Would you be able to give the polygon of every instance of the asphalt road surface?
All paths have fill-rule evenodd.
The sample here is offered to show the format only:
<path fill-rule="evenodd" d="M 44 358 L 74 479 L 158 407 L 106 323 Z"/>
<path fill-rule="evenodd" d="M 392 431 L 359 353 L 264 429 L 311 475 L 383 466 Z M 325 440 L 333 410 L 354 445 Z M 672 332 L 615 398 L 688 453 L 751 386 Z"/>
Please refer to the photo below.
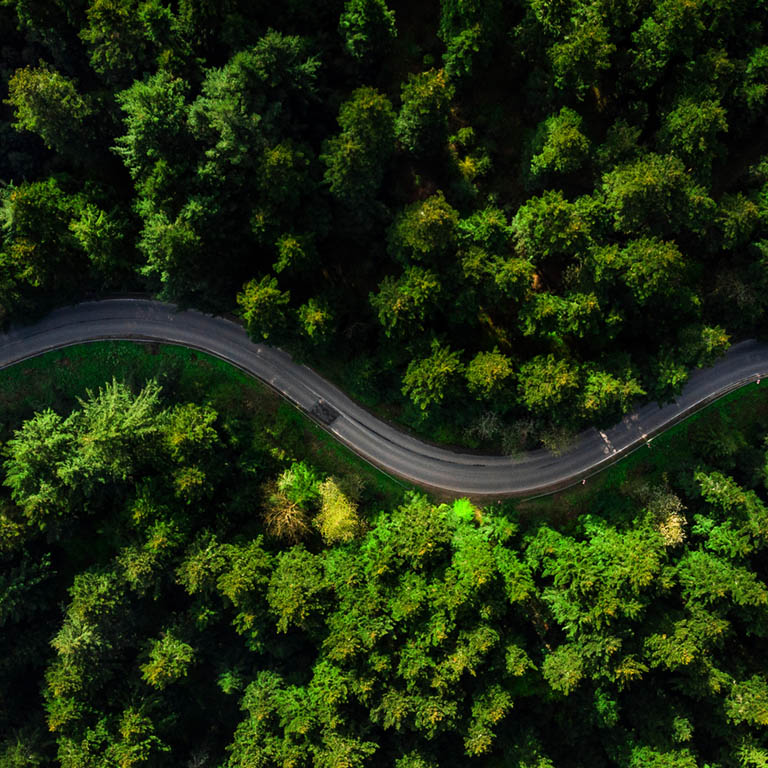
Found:
<path fill-rule="evenodd" d="M 271 386 L 360 456 L 389 473 L 412 483 L 451 494 L 481 497 L 530 497 L 550 493 L 581 481 L 636 449 L 650 449 L 649 439 L 707 403 L 747 383 L 768 376 L 768 345 L 749 340 L 735 345 L 714 367 L 694 371 L 678 400 L 662 407 L 654 403 L 644 405 L 613 427 L 602 431 L 591 429 L 581 433 L 572 448 L 558 457 L 542 449 L 517 457 L 468 455 L 425 443 L 378 419 L 308 367 L 294 363 L 287 353 L 250 340 L 243 328 L 234 322 L 193 311 L 178 312 L 174 306 L 150 300 L 123 298 L 82 303 L 55 311 L 34 325 L 13 328 L 0 336 L 0 369 L 61 347 L 103 340 L 137 340 L 174 344 L 196 349 L 223 359 Z"/>

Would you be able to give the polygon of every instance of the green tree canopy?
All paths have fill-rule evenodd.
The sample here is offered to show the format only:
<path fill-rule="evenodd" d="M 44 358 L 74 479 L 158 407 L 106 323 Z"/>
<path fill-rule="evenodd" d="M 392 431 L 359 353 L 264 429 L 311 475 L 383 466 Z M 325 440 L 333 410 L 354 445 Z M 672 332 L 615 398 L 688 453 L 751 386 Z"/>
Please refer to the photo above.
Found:
<path fill-rule="evenodd" d="M 647 231 L 662 234 L 681 229 L 696 231 L 701 229 L 703 221 L 715 205 L 703 189 L 694 183 L 681 160 L 671 155 L 646 154 L 635 161 L 617 167 L 603 177 L 603 189 L 608 209 L 613 216 L 614 223 L 618 231 L 629 234 Z"/>
<path fill-rule="evenodd" d="M 547 191 L 538 197 L 532 197 L 519 209 L 512 222 L 517 251 L 520 256 L 537 264 L 546 259 L 554 256 L 574 254 L 586 249 L 591 241 L 592 215 L 593 206 L 589 200 L 579 199 L 573 202 L 569 201 L 558 191 Z"/>
<path fill-rule="evenodd" d="M 536 413 L 554 412 L 562 417 L 580 385 L 580 373 L 577 366 L 571 361 L 551 355 L 539 355 L 521 366 L 518 377 L 519 396 L 529 409 Z"/>
<path fill-rule="evenodd" d="M 141 191 L 160 203 L 179 197 L 179 191 L 173 187 L 178 183 L 179 176 L 189 165 L 190 138 L 187 126 L 187 99 L 189 91 L 188 83 L 164 70 L 160 71 L 143 81 L 136 80 L 128 89 L 118 93 L 116 97 L 123 112 L 124 134 L 116 139 L 115 151 L 121 158 Z"/>
<path fill-rule="evenodd" d="M 444 70 L 431 69 L 424 72 L 409 75 L 407 81 L 403 83 L 401 90 L 401 109 L 395 124 L 396 135 L 407 151 L 418 154 L 434 154 L 440 151 L 447 134 L 447 124 L 450 107 L 454 94 L 454 89 L 448 82 Z"/>
<path fill-rule="evenodd" d="M 433 405 L 441 402 L 455 384 L 463 369 L 459 354 L 433 340 L 430 356 L 421 359 L 413 360 L 409 365 L 403 380 L 403 394 L 407 395 L 421 410 L 426 410 Z"/>
<path fill-rule="evenodd" d="M 398 279 L 389 275 L 381 282 L 377 293 L 371 293 L 369 299 L 387 335 L 402 334 L 414 328 L 423 327 L 423 322 L 431 311 L 435 309 L 441 286 L 435 273 L 417 266 L 409 266 Z"/>
<path fill-rule="evenodd" d="M 646 394 L 636 379 L 630 376 L 620 377 L 605 371 L 596 370 L 587 373 L 584 385 L 582 408 L 589 418 L 596 418 L 604 422 L 608 419 L 616 419 L 629 411 L 635 405 L 638 398 Z"/>
<path fill-rule="evenodd" d="M 395 23 L 395 13 L 386 6 L 385 0 L 347 0 L 339 20 L 339 30 L 344 41 L 345 49 L 354 59 L 371 62 L 375 56 L 381 56 L 397 34 Z"/>
<path fill-rule="evenodd" d="M 152 687 L 162 689 L 185 676 L 194 658 L 194 649 L 180 639 L 171 631 L 166 631 L 161 638 L 153 642 L 149 650 L 149 657 L 146 663 L 141 666 L 142 678 Z"/>
<path fill-rule="evenodd" d="M 594 88 L 599 85 L 602 73 L 610 68 L 612 59 L 618 47 L 611 39 L 610 29 L 606 22 L 606 18 L 600 7 L 600 3 L 575 3 L 574 11 L 570 18 L 570 22 L 562 31 L 557 40 L 548 48 L 547 53 L 553 71 L 555 86 L 564 91 L 574 89 L 582 98 L 589 88 Z"/>
<path fill-rule="evenodd" d="M 376 194 L 383 178 L 390 157 L 394 150 L 394 111 L 388 98 L 374 89 L 365 87 L 357 89 L 341 106 L 338 118 L 338 122 L 342 130 L 339 135 L 329 139 L 320 158 L 327 167 L 324 178 L 333 196 L 343 201 L 356 204 Z"/>
<path fill-rule="evenodd" d="M 91 143 L 93 136 L 90 120 L 94 111 L 89 99 L 78 92 L 75 83 L 43 61 L 36 67 L 28 66 L 15 72 L 8 82 L 8 98 L 5 102 L 14 108 L 15 128 L 32 132 L 40 136 L 46 146 L 69 157 L 82 158 L 83 148 Z"/>
<path fill-rule="evenodd" d="M 701 100 L 688 97 L 681 99 L 665 117 L 660 136 L 662 146 L 682 159 L 687 167 L 694 169 L 697 178 L 706 178 L 713 162 L 722 150 L 718 138 L 719 134 L 728 130 L 726 111 L 718 100 Z"/>
<path fill-rule="evenodd" d="M 80 37 L 88 49 L 91 67 L 110 84 L 120 85 L 153 70 L 155 62 L 161 61 L 173 53 L 180 57 L 187 52 L 185 43 L 177 33 L 178 29 L 175 18 L 170 8 L 155 0 L 93 0 L 87 5 L 86 18 L 87 22 L 80 32 Z"/>
<path fill-rule="evenodd" d="M 590 148 L 590 142 L 583 133 L 583 120 L 576 111 L 564 106 L 557 115 L 552 115 L 541 122 L 532 141 L 532 152 L 530 172 L 534 178 L 545 177 L 549 174 L 571 173 L 580 169 L 587 158 Z"/>
<path fill-rule="evenodd" d="M 466 376 L 469 389 L 478 399 L 490 400 L 498 397 L 508 391 L 513 379 L 514 370 L 511 360 L 497 349 L 490 352 L 480 352 L 469 362 L 466 368 Z"/>
<path fill-rule="evenodd" d="M 279 290 L 277 278 L 269 276 L 265 276 L 258 280 L 251 280 L 244 287 L 242 293 L 238 295 L 238 303 L 241 308 L 247 329 L 252 336 L 259 339 L 266 339 L 277 336 L 283 331 L 287 320 L 286 308 L 290 299 L 290 292 Z"/>
<path fill-rule="evenodd" d="M 607 285 L 615 285 L 617 279 L 626 285 L 636 303 L 641 307 L 652 300 L 668 300 L 676 294 L 682 284 L 685 273 L 686 263 L 676 244 L 670 241 L 663 241 L 655 237 L 644 237 L 628 241 L 627 247 L 610 246 L 594 249 L 590 256 L 596 280 Z"/>
<path fill-rule="evenodd" d="M 458 213 L 447 201 L 443 193 L 439 191 L 427 199 L 409 205 L 396 219 L 388 235 L 388 242 L 390 253 L 405 262 L 409 259 L 426 260 L 434 260 L 442 256 L 455 245 L 459 217 Z"/>
<path fill-rule="evenodd" d="M 77 224 L 87 209 L 88 203 L 84 195 L 68 192 L 69 179 L 52 177 L 42 181 L 6 186 L 0 195 L 0 217 L 2 221 L 2 241 L 0 245 L 0 261 L 4 270 L 2 285 L 4 311 L 9 311 L 22 295 L 36 289 L 39 294 L 63 297 L 71 294 L 83 277 L 87 259 L 76 231 Z"/>

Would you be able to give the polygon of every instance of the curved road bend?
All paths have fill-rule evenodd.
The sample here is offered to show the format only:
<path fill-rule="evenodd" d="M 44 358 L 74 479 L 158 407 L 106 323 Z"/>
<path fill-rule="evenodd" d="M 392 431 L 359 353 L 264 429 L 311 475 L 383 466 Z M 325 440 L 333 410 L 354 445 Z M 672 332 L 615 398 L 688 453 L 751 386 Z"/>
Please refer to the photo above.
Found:
<path fill-rule="evenodd" d="M 602 432 L 592 428 L 580 434 L 572 449 L 557 457 L 541 448 L 518 458 L 462 454 L 424 443 L 380 420 L 306 366 L 296 364 L 285 352 L 251 341 L 242 327 L 231 321 L 190 310 L 178 312 L 173 305 L 142 299 L 109 299 L 58 309 L 33 326 L 17 327 L 0 336 L 0 369 L 61 347 L 101 340 L 136 340 L 175 344 L 199 350 L 225 360 L 267 383 L 360 456 L 389 473 L 421 486 L 458 495 L 532 497 L 560 490 L 592 474 L 644 444 L 648 439 L 717 397 L 768 374 L 768 345 L 749 340 L 736 345 L 711 368 L 694 371 L 677 402 L 660 407 L 654 403 L 646 404 L 613 427 Z"/>

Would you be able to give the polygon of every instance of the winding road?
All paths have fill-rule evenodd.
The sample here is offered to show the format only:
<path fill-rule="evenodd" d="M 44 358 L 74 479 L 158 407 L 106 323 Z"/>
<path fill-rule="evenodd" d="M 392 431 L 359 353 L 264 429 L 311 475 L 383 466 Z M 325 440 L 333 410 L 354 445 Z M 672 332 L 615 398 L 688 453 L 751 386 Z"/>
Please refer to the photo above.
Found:
<path fill-rule="evenodd" d="M 470 455 L 427 444 L 378 419 L 308 367 L 295 363 L 287 353 L 250 340 L 242 327 L 233 321 L 191 310 L 179 311 L 172 305 L 145 299 L 121 298 L 87 302 L 54 311 L 36 324 L 17 327 L 0 336 L 0 369 L 62 347 L 104 340 L 130 340 L 186 346 L 215 356 L 265 382 L 357 454 L 388 473 L 424 487 L 451 494 L 478 497 L 532 497 L 551 493 L 577 483 L 646 444 L 653 436 L 727 392 L 768 375 L 768 345 L 749 340 L 736 345 L 711 368 L 694 371 L 677 401 L 660 407 L 654 403 L 644 405 L 608 430 L 589 429 L 580 434 L 572 448 L 558 457 L 541 448 L 519 457 Z"/>

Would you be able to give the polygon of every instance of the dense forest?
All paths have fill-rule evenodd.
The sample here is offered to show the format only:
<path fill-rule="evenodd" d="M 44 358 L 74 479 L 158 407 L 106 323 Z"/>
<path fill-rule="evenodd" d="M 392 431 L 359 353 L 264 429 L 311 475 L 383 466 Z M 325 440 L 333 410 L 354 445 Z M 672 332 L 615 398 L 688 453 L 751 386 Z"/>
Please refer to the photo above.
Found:
<path fill-rule="evenodd" d="M 285 0 L 0 0 L 0 324 L 23 323 L 59 304 L 114 292 L 144 292 L 205 311 L 237 314 L 253 337 L 284 347 L 378 411 L 436 440 L 515 453 L 539 442 L 559 450 L 581 426 L 615 421 L 639 399 L 667 400 L 682 388 L 691 368 L 710 364 L 738 338 L 761 334 L 768 306 L 768 10 L 762 0 Z M 290 406 L 265 408 L 225 383 L 232 373 L 184 354 L 144 376 L 115 351 L 109 367 L 92 351 L 89 388 L 72 386 L 78 352 L 4 373 L 0 385 L 0 768 L 464 768 L 768 768 L 768 398 L 759 391 L 682 427 L 669 454 L 649 441 L 634 465 L 545 504 L 439 499 L 377 483 L 314 446 L 308 426 Z"/>
<path fill-rule="evenodd" d="M 631 475 L 595 490 L 584 511 L 573 505 L 557 516 L 541 507 L 523 513 L 509 502 L 480 508 L 465 499 L 441 505 L 410 491 L 389 508 L 355 473 L 330 474 L 309 461 L 299 434 L 292 440 L 267 419 L 258 430 L 246 411 L 216 412 L 204 387 L 196 401 L 185 400 L 166 380 L 165 389 L 155 382 L 109 383 L 66 408 L 42 409 L 5 431 L 0 510 L 0 767 L 60 766 L 64 768 L 170 767 L 288 768 L 449 768 L 470 765 L 516 768 L 760 768 L 768 764 L 768 586 L 768 504 L 765 500 L 768 399 L 735 404 L 752 412 L 737 425 L 720 413 L 689 426 L 680 443 L 691 454 L 676 462 L 666 456 L 666 473 Z"/>
<path fill-rule="evenodd" d="M 762 0 L 337 0 L 319 3 L 209 0 L 2 0 L 0 64 L 5 98 L 0 121 L 2 200 L 0 304 L 5 321 L 23 320 L 48 305 L 110 290 L 143 290 L 201 310 L 239 312 L 251 333 L 312 362 L 355 396 L 432 437 L 513 452 L 538 440 L 556 448 L 579 425 L 614 421 L 639 398 L 666 399 L 680 389 L 690 368 L 709 363 L 736 339 L 761 331 L 768 293 L 768 148 L 765 138 L 768 79 L 767 13 Z"/>

